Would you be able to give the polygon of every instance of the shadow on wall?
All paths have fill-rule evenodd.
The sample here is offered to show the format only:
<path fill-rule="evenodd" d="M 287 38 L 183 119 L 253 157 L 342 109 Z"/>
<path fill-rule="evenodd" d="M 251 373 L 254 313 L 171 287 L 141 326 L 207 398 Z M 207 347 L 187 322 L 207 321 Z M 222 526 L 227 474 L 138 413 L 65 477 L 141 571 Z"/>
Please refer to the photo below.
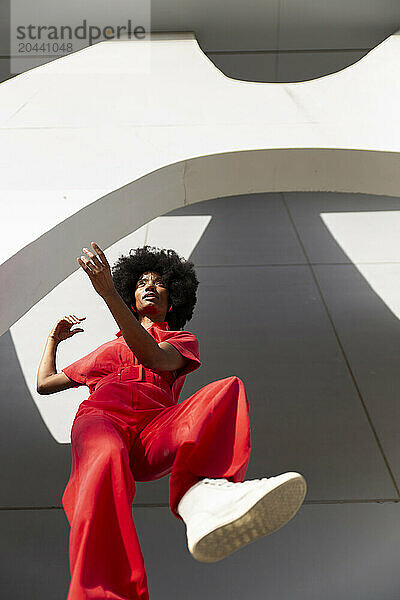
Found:
<path fill-rule="evenodd" d="M 385 469 L 361 401 L 368 407 L 394 470 L 400 469 L 388 428 L 396 416 L 398 391 L 400 386 L 398 346 L 400 327 L 398 319 L 371 287 L 334 238 L 320 214 L 381 211 L 400 211 L 400 199 L 328 193 L 321 194 L 291 193 L 222 198 L 175 210 L 167 216 L 212 216 L 189 258 L 195 262 L 200 282 L 197 307 L 192 321 L 185 326 L 199 337 L 202 368 L 187 379 L 180 398 L 187 397 L 208 382 L 235 374 L 244 380 L 249 395 L 253 451 L 246 478 L 266 476 L 287 470 L 297 470 L 304 473 L 309 483 L 308 499 L 393 497 L 393 486 Z M 0 492 L 0 506 L 59 506 L 70 468 L 70 447 L 66 444 L 58 444 L 48 431 L 27 388 L 11 337 L 8 332 L 1 337 L 1 416 L 3 424 L 1 466 L 7 482 Z M 135 501 L 167 502 L 168 480 L 140 485 Z M 397 270 L 400 258 L 392 257 L 393 270 Z M 175 235 L 162 245 L 174 247 Z M 382 262 L 375 265 L 377 271 L 388 267 Z M 50 406 L 54 396 L 45 398 Z M 354 385 L 356 379 L 361 398 Z"/>

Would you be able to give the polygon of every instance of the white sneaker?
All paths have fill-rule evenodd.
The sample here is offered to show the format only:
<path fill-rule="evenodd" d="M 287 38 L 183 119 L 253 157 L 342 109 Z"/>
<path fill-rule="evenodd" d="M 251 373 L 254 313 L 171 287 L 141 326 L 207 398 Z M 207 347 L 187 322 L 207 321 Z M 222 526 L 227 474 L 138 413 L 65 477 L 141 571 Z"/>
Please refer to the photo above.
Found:
<path fill-rule="evenodd" d="M 189 552 L 200 562 L 217 562 L 247 544 L 282 527 L 295 515 L 303 502 L 306 492 L 306 481 L 300 473 L 288 472 L 277 476 L 234 483 L 224 478 L 216 479 L 205 478 L 195 484 L 187 491 L 178 504 L 177 511 L 185 521 Z"/>

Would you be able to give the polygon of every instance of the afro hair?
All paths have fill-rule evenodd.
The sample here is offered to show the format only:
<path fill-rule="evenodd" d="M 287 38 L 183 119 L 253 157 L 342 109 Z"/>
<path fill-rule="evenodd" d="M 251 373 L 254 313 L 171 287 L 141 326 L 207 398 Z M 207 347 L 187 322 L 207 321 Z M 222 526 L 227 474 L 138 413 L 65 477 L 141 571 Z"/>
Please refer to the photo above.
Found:
<path fill-rule="evenodd" d="M 163 283 L 167 287 L 169 303 L 173 307 L 166 315 L 165 319 L 171 330 L 181 330 L 192 317 L 197 298 L 196 293 L 199 283 L 194 268 L 194 263 L 181 257 L 172 249 L 162 249 L 152 246 L 147 245 L 130 250 L 129 255 L 119 256 L 112 269 L 112 278 L 117 291 L 138 320 L 137 314 L 132 309 L 130 305 L 135 305 L 135 294 L 136 284 L 141 275 L 148 271 L 156 272 L 162 277 Z"/>

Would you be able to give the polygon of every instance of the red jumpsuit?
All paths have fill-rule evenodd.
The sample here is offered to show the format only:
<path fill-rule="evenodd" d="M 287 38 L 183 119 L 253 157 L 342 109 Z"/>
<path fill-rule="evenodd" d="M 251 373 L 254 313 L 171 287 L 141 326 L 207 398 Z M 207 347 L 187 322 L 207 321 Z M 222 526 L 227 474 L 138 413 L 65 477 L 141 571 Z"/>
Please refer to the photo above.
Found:
<path fill-rule="evenodd" d="M 71 580 L 67 600 L 148 600 L 149 596 L 144 562 L 132 514 L 132 504 L 136 488 L 135 481 L 148 481 L 160 478 L 170 473 L 170 510 L 178 519 L 177 506 L 184 493 L 202 477 L 218 478 L 223 476 L 231 481 L 243 481 L 249 460 L 251 447 L 247 395 L 242 380 L 233 376 L 210 383 L 179 404 L 178 398 L 187 374 L 200 366 L 197 337 L 189 331 L 171 331 L 165 322 L 152 324 L 148 331 L 157 342 L 168 341 L 189 361 L 183 369 L 163 372 L 142 367 L 119 331 L 117 337 L 61 370 L 78 386 L 87 384 L 91 395 L 79 405 L 71 430 L 72 463 L 70 477 L 62 497 L 62 503 L 70 526 L 69 553 Z"/>

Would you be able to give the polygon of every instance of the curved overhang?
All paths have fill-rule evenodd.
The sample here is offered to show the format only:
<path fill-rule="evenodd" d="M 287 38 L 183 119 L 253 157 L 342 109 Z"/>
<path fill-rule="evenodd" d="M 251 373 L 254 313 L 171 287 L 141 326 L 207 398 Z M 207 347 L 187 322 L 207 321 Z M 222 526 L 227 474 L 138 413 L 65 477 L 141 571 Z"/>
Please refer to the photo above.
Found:
<path fill-rule="evenodd" d="M 400 103 L 400 85 L 396 76 L 400 55 L 400 36 L 392 35 L 354 65 L 332 75 L 306 82 L 279 84 L 237 81 L 224 76 L 202 52 L 193 34 L 154 34 L 146 41 L 105 41 L 22 74 L 0 85 L 1 189 L 4 219 L 0 247 L 0 284 L 2 291 L 0 326 L 2 334 L 52 289 L 79 267 L 76 260 L 83 246 L 95 239 L 104 249 L 156 217 L 182 206 L 218 197 L 265 192 L 294 191 L 328 191 L 400 196 L 400 122 L 397 108 Z M 142 44 L 148 44 L 151 60 L 144 56 Z M 140 71 L 140 58 L 147 61 Z"/>

